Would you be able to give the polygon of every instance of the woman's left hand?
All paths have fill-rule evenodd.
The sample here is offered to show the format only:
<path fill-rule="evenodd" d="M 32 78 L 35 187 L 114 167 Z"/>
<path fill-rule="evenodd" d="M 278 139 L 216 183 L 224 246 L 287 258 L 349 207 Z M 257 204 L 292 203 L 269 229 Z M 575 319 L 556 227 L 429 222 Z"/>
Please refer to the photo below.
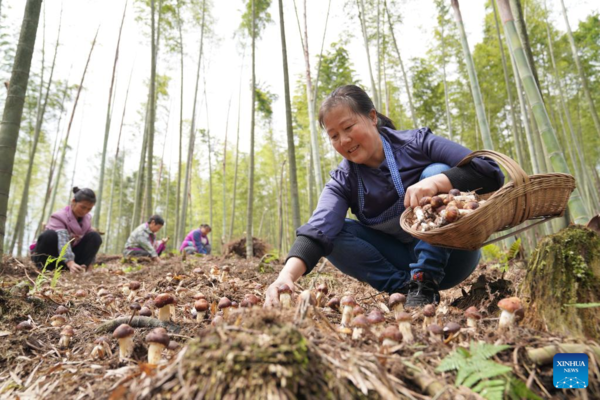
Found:
<path fill-rule="evenodd" d="M 428 196 L 434 196 L 439 193 L 446 193 L 453 187 L 446 175 L 442 174 L 438 174 L 422 180 L 407 188 L 405 193 L 404 204 L 405 208 L 411 207 L 413 208 L 419 205 L 421 198 Z"/>

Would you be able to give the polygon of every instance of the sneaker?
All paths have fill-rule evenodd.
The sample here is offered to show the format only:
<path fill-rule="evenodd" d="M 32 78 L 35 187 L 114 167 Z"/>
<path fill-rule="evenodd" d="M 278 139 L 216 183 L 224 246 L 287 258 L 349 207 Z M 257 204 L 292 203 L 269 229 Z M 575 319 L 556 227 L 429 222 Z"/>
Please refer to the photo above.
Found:
<path fill-rule="evenodd" d="M 405 307 L 408 308 L 421 307 L 430 304 L 436 304 L 440 302 L 439 288 L 436 282 L 428 277 L 425 273 L 420 272 L 414 274 L 407 286 L 408 292 Z"/>

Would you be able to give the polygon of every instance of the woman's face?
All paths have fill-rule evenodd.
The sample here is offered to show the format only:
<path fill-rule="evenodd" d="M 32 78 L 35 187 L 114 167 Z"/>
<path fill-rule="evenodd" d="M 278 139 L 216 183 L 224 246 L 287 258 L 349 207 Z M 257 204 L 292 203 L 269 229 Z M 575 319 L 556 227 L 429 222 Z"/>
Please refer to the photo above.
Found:
<path fill-rule="evenodd" d="M 88 214 L 93 208 L 94 207 L 94 203 L 87 201 L 81 201 L 77 202 L 74 200 L 72 200 L 71 205 L 72 211 L 73 213 L 76 218 L 81 218 Z"/>
<path fill-rule="evenodd" d="M 323 119 L 325 129 L 335 150 L 346 159 L 357 164 L 363 164 L 373 168 L 378 167 L 384 159 L 383 149 L 381 139 L 377 129 L 377 118 L 375 110 L 370 111 L 369 117 L 353 113 L 347 105 L 341 104 L 330 109 Z"/>

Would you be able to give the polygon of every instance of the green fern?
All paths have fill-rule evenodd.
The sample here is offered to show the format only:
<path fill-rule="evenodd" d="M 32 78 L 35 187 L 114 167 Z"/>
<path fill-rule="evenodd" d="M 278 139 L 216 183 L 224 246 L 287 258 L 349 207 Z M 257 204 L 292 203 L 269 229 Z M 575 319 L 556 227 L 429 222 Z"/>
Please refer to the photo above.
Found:
<path fill-rule="evenodd" d="M 490 400 L 501 400 L 505 398 L 513 398 L 540 399 L 524 385 L 519 385 L 520 381 L 512 376 L 512 368 L 493 361 L 489 359 L 499 353 L 510 348 L 510 346 L 471 342 L 470 349 L 460 348 L 443 359 L 436 371 L 443 372 L 457 370 L 455 386 L 466 386 L 483 397 Z"/>
<path fill-rule="evenodd" d="M 519 238 L 512 244 L 505 254 L 498 246 L 492 244 L 482 247 L 482 254 L 485 261 L 490 262 L 495 262 L 499 268 L 503 271 L 507 271 L 509 266 L 509 262 L 515 258 L 518 254 L 521 248 L 521 239 Z"/>

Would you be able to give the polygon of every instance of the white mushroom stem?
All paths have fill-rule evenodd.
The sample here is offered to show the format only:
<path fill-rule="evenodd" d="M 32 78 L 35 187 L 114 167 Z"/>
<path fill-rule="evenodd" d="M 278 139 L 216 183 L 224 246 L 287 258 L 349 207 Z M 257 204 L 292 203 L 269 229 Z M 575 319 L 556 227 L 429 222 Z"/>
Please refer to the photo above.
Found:
<path fill-rule="evenodd" d="M 415 207 L 414 211 L 417 218 L 417 221 L 420 222 L 424 221 L 425 219 L 424 213 L 421 207 L 417 206 L 418 207 Z"/>
<path fill-rule="evenodd" d="M 427 330 L 427 327 L 430 325 L 435 323 L 435 317 L 429 317 L 425 316 L 423 322 L 423 330 Z"/>
<path fill-rule="evenodd" d="M 414 337 L 411 329 L 411 325 L 410 321 L 401 321 L 398 326 L 399 330 L 402 335 L 404 341 L 408 343 L 412 343 L 414 341 Z"/>
<path fill-rule="evenodd" d="M 137 291 L 133 290 L 129 290 L 129 294 L 127 298 L 128 300 L 129 301 L 130 301 L 134 300 L 137 294 Z"/>
<path fill-rule="evenodd" d="M 122 289 L 122 293 L 127 296 L 128 295 L 130 294 L 130 290 L 128 286 L 123 286 Z"/>
<path fill-rule="evenodd" d="M 392 347 L 398 345 L 399 343 L 391 339 L 387 338 L 385 338 L 382 343 L 382 347 Z"/>
<path fill-rule="evenodd" d="M 356 326 L 353 330 L 352 335 L 352 340 L 360 340 L 362 336 L 363 332 L 363 328 L 357 327 Z"/>
<path fill-rule="evenodd" d="M 396 319 L 397 319 L 400 313 L 404 312 L 404 307 L 402 303 L 399 303 L 393 307 L 394 317 Z"/>
<path fill-rule="evenodd" d="M 321 307 L 321 303 L 324 296 L 322 292 L 318 291 L 316 295 L 316 305 L 317 307 Z"/>
<path fill-rule="evenodd" d="M 91 357 L 95 359 L 103 359 L 107 354 L 110 355 L 111 353 L 108 343 L 104 342 L 97 344 L 93 349 L 91 353 Z"/>
<path fill-rule="evenodd" d="M 230 307 L 227 307 L 222 309 L 223 314 L 223 318 L 226 319 L 228 318 L 229 310 Z"/>
<path fill-rule="evenodd" d="M 204 320 L 204 312 L 197 312 L 196 317 L 196 321 L 200 323 L 201 322 Z"/>
<path fill-rule="evenodd" d="M 134 348 L 133 336 L 131 336 L 126 338 L 120 339 L 118 339 L 119 347 L 119 352 L 120 360 L 124 360 L 129 358 L 133 352 Z"/>
<path fill-rule="evenodd" d="M 279 299 L 282 306 L 282 307 L 287 308 L 291 307 L 291 294 L 289 293 L 281 293 Z"/>
<path fill-rule="evenodd" d="M 155 365 L 159 363 L 161 359 L 162 351 L 164 350 L 165 346 L 159 343 L 150 343 L 148 351 L 148 362 L 149 364 L 153 364 Z"/>
<path fill-rule="evenodd" d="M 71 338 L 72 337 L 65 335 L 61 335 L 59 342 L 59 347 L 64 348 L 70 347 L 69 346 Z"/>
<path fill-rule="evenodd" d="M 161 308 L 159 308 L 159 310 L 158 319 L 161 321 L 170 321 L 171 312 L 170 310 L 170 306 L 168 305 L 166 305 Z"/>
<path fill-rule="evenodd" d="M 348 326 L 350 323 L 352 316 L 353 307 L 346 305 L 348 306 L 344 306 L 342 316 L 341 325 L 344 326 Z"/>
<path fill-rule="evenodd" d="M 228 281 L 228 273 L 225 271 L 224 270 L 221 274 L 220 278 L 220 282 L 223 283 L 224 283 Z"/>
<path fill-rule="evenodd" d="M 502 310 L 499 321 L 499 327 L 501 328 L 505 328 L 514 325 L 515 315 L 515 314 L 510 312 L 506 310 Z"/>
<path fill-rule="evenodd" d="M 471 328 L 476 328 L 477 326 L 477 320 L 474 318 L 467 318 L 467 326 Z"/>

